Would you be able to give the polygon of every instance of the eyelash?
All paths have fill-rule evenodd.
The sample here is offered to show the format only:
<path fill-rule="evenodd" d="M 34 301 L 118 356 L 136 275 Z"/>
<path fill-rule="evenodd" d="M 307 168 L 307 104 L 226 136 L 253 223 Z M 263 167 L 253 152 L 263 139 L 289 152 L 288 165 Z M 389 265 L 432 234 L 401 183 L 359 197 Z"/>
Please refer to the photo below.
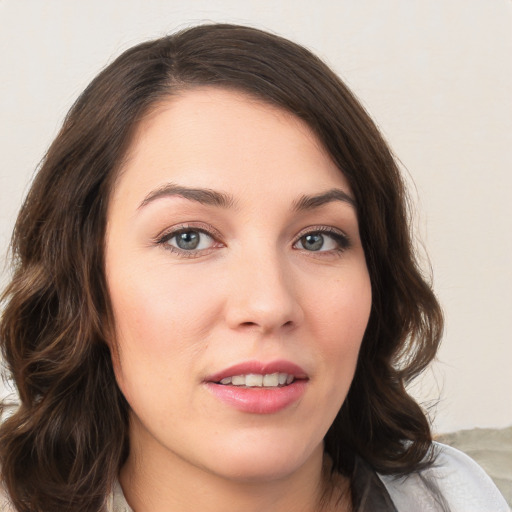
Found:
<path fill-rule="evenodd" d="M 335 241 L 338 246 L 336 249 L 324 251 L 309 251 L 302 249 L 306 252 L 318 257 L 337 255 L 340 255 L 351 247 L 351 240 L 345 233 L 338 229 L 327 226 L 311 226 L 302 231 L 298 234 L 294 243 L 293 244 L 294 248 L 299 243 L 301 239 L 308 235 L 319 234 L 325 234 L 331 237 Z"/>
<path fill-rule="evenodd" d="M 219 233 L 210 226 L 184 224 L 182 225 L 176 226 L 158 236 L 155 241 L 156 245 L 161 245 L 164 249 L 179 255 L 180 257 L 191 258 L 208 254 L 218 247 L 214 246 L 223 243 L 217 241 L 221 238 Z M 207 249 L 193 250 L 185 250 L 169 245 L 168 242 L 179 235 L 188 232 L 196 232 L 201 233 L 211 238 L 214 242 L 215 245 Z"/>
<path fill-rule="evenodd" d="M 155 239 L 155 243 L 162 246 L 164 249 L 186 258 L 193 258 L 209 254 L 215 249 L 223 245 L 219 240 L 221 237 L 219 233 L 210 226 L 202 226 L 183 224 L 172 228 L 160 235 Z M 311 226 L 301 231 L 296 237 L 292 245 L 294 249 L 303 251 L 318 257 L 340 255 L 351 247 L 351 242 L 349 237 L 341 231 L 332 227 L 324 226 Z M 201 233 L 209 237 L 214 241 L 214 245 L 206 249 L 192 250 L 188 250 L 180 249 L 167 243 L 178 235 L 188 232 L 196 232 Z M 315 234 L 325 234 L 329 236 L 334 240 L 338 247 L 335 249 L 324 251 L 308 251 L 304 248 L 300 249 L 295 247 L 304 237 Z"/>

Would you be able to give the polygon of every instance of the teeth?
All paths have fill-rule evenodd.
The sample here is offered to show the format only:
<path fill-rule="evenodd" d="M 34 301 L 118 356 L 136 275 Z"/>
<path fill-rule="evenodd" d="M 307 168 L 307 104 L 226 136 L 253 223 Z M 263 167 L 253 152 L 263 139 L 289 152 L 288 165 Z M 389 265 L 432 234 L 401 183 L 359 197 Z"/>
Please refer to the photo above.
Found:
<path fill-rule="evenodd" d="M 231 380 L 232 380 L 232 384 L 236 386 L 244 386 L 246 385 L 246 381 L 245 376 L 241 375 L 242 376 L 233 376 Z"/>
<path fill-rule="evenodd" d="M 277 387 L 291 384 L 294 380 L 294 376 L 283 373 L 276 373 L 270 374 L 254 374 L 240 375 L 223 378 L 219 384 L 250 387 Z"/>
<path fill-rule="evenodd" d="M 274 387 L 278 386 L 279 382 L 279 376 L 278 372 L 273 374 L 268 374 L 263 376 L 262 381 L 264 387 Z"/>
<path fill-rule="evenodd" d="M 262 387 L 263 385 L 263 376 L 258 374 L 249 374 L 245 376 L 245 385 L 249 387 Z"/>

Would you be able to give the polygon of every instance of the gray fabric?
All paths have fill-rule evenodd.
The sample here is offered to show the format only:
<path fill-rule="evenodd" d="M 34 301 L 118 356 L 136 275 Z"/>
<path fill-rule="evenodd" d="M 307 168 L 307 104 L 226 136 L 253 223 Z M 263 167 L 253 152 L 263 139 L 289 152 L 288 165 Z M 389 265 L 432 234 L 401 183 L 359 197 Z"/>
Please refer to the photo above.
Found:
<path fill-rule="evenodd" d="M 354 505 L 354 512 L 398 512 L 385 486 L 375 471 L 360 458 L 357 457 L 351 483 L 353 491 Z"/>
<path fill-rule="evenodd" d="M 512 425 L 511 427 L 500 429 L 478 428 L 467 430 L 463 430 L 438 436 L 439 441 L 456 448 L 467 454 L 479 464 L 492 479 L 508 503 L 509 507 L 512 507 Z"/>
<path fill-rule="evenodd" d="M 398 511 L 403 512 L 419 511 L 424 512 L 443 512 L 447 509 L 451 512 L 509 512 L 510 510 L 505 500 L 491 479 L 480 466 L 469 457 L 455 448 L 438 443 L 434 443 L 436 458 L 433 466 L 421 472 L 414 473 L 404 478 L 398 478 L 386 476 L 381 477 Z"/>

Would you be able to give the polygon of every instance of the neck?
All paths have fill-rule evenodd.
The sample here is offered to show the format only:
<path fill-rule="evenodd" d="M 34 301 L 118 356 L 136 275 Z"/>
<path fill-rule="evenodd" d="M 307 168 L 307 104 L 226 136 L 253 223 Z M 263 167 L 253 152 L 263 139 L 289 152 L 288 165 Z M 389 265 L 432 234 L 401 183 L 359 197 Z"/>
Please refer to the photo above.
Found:
<path fill-rule="evenodd" d="M 345 511 L 350 509 L 348 497 L 348 483 L 341 477 L 332 478 L 330 470 L 324 463 L 323 450 L 321 445 L 303 465 L 288 475 L 278 477 L 246 479 L 240 478 L 228 478 L 195 465 L 161 449 L 154 449 L 144 442 L 144 450 L 138 450 L 136 446 L 132 446 L 129 458 L 120 473 L 120 482 L 127 501 L 135 512 L 167 512 L 172 509 L 182 512 L 195 512 L 199 509 L 203 512 L 260 512 L 264 511 L 279 512 L 307 512 L 323 510 L 328 511 Z"/>

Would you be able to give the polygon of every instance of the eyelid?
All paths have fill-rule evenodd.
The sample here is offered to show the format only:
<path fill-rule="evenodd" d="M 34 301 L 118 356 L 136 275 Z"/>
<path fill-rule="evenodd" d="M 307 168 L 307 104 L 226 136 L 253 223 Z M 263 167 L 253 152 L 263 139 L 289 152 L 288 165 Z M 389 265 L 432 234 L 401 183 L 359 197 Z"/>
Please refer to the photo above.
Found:
<path fill-rule="evenodd" d="M 210 225 L 203 222 L 193 222 L 181 223 L 167 228 L 158 234 L 152 241 L 157 245 L 161 245 L 164 249 L 186 257 L 193 257 L 207 254 L 212 250 L 218 248 L 218 245 L 206 249 L 192 250 L 185 250 L 172 246 L 166 242 L 175 236 L 187 231 L 196 231 L 204 234 L 212 238 L 215 243 L 223 245 L 220 233 Z"/>
<path fill-rule="evenodd" d="M 195 221 L 191 221 L 177 224 L 166 228 L 157 235 L 154 239 L 155 242 L 158 242 L 167 237 L 167 238 L 171 235 L 175 235 L 188 230 L 193 230 L 205 233 L 206 234 L 217 240 L 221 238 L 221 234 L 212 226 L 203 222 Z"/>
<path fill-rule="evenodd" d="M 292 246 L 294 246 L 305 236 L 311 234 L 319 233 L 329 235 L 333 237 L 340 246 L 337 251 L 341 252 L 347 249 L 352 246 L 351 238 L 342 230 L 338 228 L 331 226 L 321 225 L 316 226 L 309 226 L 301 230 L 296 236 Z M 312 253 L 321 254 L 322 252 L 327 253 L 333 251 L 305 251 Z"/>
<path fill-rule="evenodd" d="M 207 254 L 218 247 L 214 246 L 206 249 L 194 250 L 183 250 L 165 243 L 171 238 L 183 232 L 190 231 L 198 231 L 210 237 L 218 244 L 224 245 L 222 241 L 222 235 L 212 226 L 203 222 L 196 222 L 192 221 L 178 224 L 165 229 L 154 238 L 153 242 L 158 245 L 162 245 L 165 249 L 183 256 L 189 257 L 193 257 Z M 314 254 L 320 255 L 323 253 L 343 252 L 352 245 L 350 237 L 342 230 L 333 226 L 319 225 L 313 225 L 303 229 L 296 235 L 293 244 L 293 248 L 299 242 L 301 238 L 309 234 L 321 233 L 332 236 L 339 246 L 336 250 L 318 251 L 305 251 Z"/>

